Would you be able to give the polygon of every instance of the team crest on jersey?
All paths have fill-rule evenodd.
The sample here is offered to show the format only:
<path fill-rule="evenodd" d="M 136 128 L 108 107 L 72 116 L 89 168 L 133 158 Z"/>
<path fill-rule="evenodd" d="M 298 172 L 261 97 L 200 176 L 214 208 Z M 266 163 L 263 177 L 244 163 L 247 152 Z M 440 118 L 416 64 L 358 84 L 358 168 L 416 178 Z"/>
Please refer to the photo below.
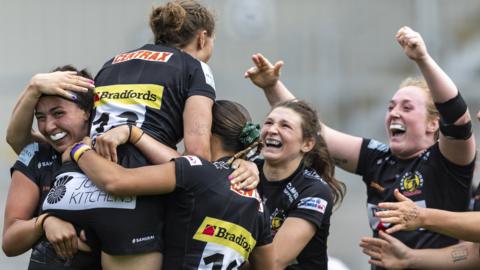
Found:
<path fill-rule="evenodd" d="M 188 163 L 189 161 L 190 166 L 198 166 L 202 165 L 201 159 L 196 156 L 188 155 L 187 156 L 183 156 L 183 158 L 187 159 Z"/>
<path fill-rule="evenodd" d="M 202 223 L 198 228 L 193 237 L 196 240 L 208 243 L 213 243 L 230 248 L 238 252 L 246 259 L 256 245 L 256 241 L 249 231 L 239 225 L 226 221 L 206 216 Z"/>
<path fill-rule="evenodd" d="M 173 54 L 172 52 L 162 52 L 146 50 L 139 50 L 134 52 L 124 53 L 120 54 L 114 57 L 112 64 L 122 63 L 123 62 L 136 59 L 140 60 L 158 62 L 167 62 Z"/>
<path fill-rule="evenodd" d="M 156 109 L 160 109 L 164 88 L 164 86 L 152 84 L 119 84 L 117 85 L 113 85 L 97 87 L 95 88 L 94 103 L 94 107 L 96 108 L 103 105 L 113 103 L 125 105 L 132 105 L 139 104 Z"/>
<path fill-rule="evenodd" d="M 321 198 L 315 197 L 305 197 L 300 200 L 297 207 L 300 209 L 306 209 L 315 211 L 324 214 L 327 206 L 328 202 Z"/>
<path fill-rule="evenodd" d="M 413 172 L 415 173 L 409 172 L 405 173 L 402 178 L 400 182 L 400 189 L 405 196 L 410 196 L 417 195 L 422 193 L 421 189 L 423 186 L 423 181 L 424 183 L 423 177 L 421 173 L 417 171 Z"/>
<path fill-rule="evenodd" d="M 271 229 L 273 235 L 276 234 L 276 233 L 282 225 L 285 219 L 286 219 L 286 215 L 284 210 L 276 208 L 270 215 Z"/>

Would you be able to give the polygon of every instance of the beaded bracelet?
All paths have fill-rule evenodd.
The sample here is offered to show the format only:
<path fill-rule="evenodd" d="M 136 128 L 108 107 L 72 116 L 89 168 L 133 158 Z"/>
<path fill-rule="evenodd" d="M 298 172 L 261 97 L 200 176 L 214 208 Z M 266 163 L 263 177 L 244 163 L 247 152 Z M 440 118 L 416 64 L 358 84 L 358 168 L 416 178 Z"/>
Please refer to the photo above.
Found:
<path fill-rule="evenodd" d="M 77 162 L 84 153 L 92 149 L 91 147 L 83 143 L 77 143 L 72 149 L 70 152 L 70 156 L 73 161 Z"/>

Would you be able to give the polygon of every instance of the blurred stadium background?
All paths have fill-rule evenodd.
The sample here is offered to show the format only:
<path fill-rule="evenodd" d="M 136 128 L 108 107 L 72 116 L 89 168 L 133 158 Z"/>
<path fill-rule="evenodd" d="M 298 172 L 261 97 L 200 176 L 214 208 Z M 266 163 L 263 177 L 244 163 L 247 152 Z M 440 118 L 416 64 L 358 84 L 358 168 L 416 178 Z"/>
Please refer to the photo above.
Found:
<path fill-rule="evenodd" d="M 242 76 L 251 63 L 250 57 L 253 53 L 261 52 L 272 60 L 285 60 L 281 79 L 299 98 L 307 100 L 319 110 L 322 119 L 330 126 L 355 135 L 372 137 L 385 142 L 383 120 L 387 102 L 404 77 L 418 74 L 415 64 L 406 58 L 394 38 L 396 32 L 402 25 L 408 25 L 422 34 L 432 55 L 458 85 L 473 114 L 480 108 L 480 1 L 472 0 L 451 1 L 447 0 L 335 0 L 203 0 L 217 14 L 217 23 L 215 51 L 209 64 L 214 72 L 218 98 L 235 100 L 245 105 L 258 122 L 262 121 L 269 108 L 261 92 Z M 0 134 L 3 139 L 9 117 L 17 97 L 33 74 L 48 71 L 59 65 L 72 64 L 80 68 L 87 67 L 94 75 L 104 62 L 116 54 L 152 41 L 152 37 L 148 24 L 148 16 L 152 6 L 166 1 L 134 0 L 73 1 L 69 0 L 0 0 L 0 84 L 2 103 L 0 107 Z M 360 177 L 338 170 L 336 175 L 348 185 L 348 192 L 343 204 L 334 214 L 328 246 L 330 255 L 337 257 L 352 269 L 359 270 L 369 269 L 366 257 L 358 246 L 361 237 L 369 234 L 365 205 L 365 188 Z M 2 175 L 0 183 L 0 208 L 3 209 L 9 184 L 9 169 L 16 156 L 2 138 L 0 164 Z M 0 269 L 26 269 L 29 254 L 9 259 L 1 252 Z M 478 121 L 473 123 L 477 137 L 480 132 Z"/>

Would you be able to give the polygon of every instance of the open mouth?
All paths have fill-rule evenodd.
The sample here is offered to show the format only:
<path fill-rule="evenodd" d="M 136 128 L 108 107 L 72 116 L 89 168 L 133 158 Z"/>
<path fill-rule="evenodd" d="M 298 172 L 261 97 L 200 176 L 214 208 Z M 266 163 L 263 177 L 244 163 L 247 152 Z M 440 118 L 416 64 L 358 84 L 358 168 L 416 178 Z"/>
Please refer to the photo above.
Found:
<path fill-rule="evenodd" d="M 55 141 L 57 141 L 63 139 L 66 135 L 68 133 L 64 132 L 57 132 L 59 133 L 52 134 L 49 136 L 50 140 Z"/>
<path fill-rule="evenodd" d="M 403 124 L 395 123 L 391 123 L 389 127 L 390 132 L 393 138 L 394 137 L 398 137 L 404 135 L 406 131 L 405 126 Z"/>
<path fill-rule="evenodd" d="M 282 147 L 283 144 L 278 140 L 272 139 L 265 139 L 265 146 L 267 147 L 271 147 L 278 148 Z"/>

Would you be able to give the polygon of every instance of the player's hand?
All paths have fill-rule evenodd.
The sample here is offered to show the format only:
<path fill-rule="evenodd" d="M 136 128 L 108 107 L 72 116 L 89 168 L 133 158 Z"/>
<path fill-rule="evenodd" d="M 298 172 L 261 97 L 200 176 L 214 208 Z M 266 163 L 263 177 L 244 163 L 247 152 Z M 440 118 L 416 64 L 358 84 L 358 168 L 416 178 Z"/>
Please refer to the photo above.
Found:
<path fill-rule="evenodd" d="M 250 190 L 256 188 L 259 182 L 259 172 L 258 168 L 254 162 L 246 161 L 241 159 L 237 159 L 232 163 L 232 168 L 235 168 L 234 172 L 228 177 L 232 185 L 237 185 L 238 189 Z"/>
<path fill-rule="evenodd" d="M 244 74 L 245 78 L 249 78 L 254 84 L 263 89 L 267 89 L 273 87 L 278 81 L 280 77 L 280 71 L 283 65 L 283 61 L 279 61 L 272 65 L 267 58 L 265 58 L 262 54 L 258 53 L 252 56 L 252 60 L 254 64 L 254 66 L 248 69 Z"/>
<path fill-rule="evenodd" d="M 371 257 L 369 261 L 370 264 L 381 267 L 391 269 L 402 269 L 409 268 L 408 258 L 410 257 L 409 253 L 411 250 L 405 245 L 400 241 L 393 237 L 382 231 L 378 231 L 381 238 L 365 237 L 361 239 L 360 247 L 362 247 L 365 254 Z"/>
<path fill-rule="evenodd" d="M 35 92 L 34 93 L 38 98 L 42 95 L 58 95 L 70 100 L 76 100 L 76 95 L 72 92 L 86 92 L 89 88 L 92 89 L 94 88 L 94 82 L 91 80 L 81 76 L 77 75 L 77 73 L 73 71 L 56 71 L 58 72 L 44 73 L 37 74 L 31 78 L 30 84 Z"/>
<path fill-rule="evenodd" d="M 128 140 L 130 135 L 130 131 L 128 125 L 122 125 L 111 129 L 104 133 L 96 137 L 95 149 L 97 153 L 108 160 L 112 161 L 116 163 L 118 162 L 117 155 L 117 149 L 118 145 L 125 144 Z"/>
<path fill-rule="evenodd" d="M 403 49 L 406 55 L 411 59 L 415 61 L 420 61 L 424 60 L 429 57 L 427 50 L 426 45 L 423 39 L 419 33 L 414 31 L 410 27 L 404 26 L 397 31 L 396 37 L 397 41 Z"/>
<path fill-rule="evenodd" d="M 64 259 L 72 258 L 78 249 L 78 242 L 76 232 L 72 224 L 68 222 L 62 220 L 53 216 L 48 216 L 43 223 L 43 227 L 47 240 L 51 243 L 55 250 L 58 256 Z"/>
<path fill-rule="evenodd" d="M 423 222 L 422 223 L 423 211 L 424 209 L 416 205 L 413 201 L 401 194 L 399 190 L 395 188 L 394 195 L 399 202 L 384 202 L 378 204 L 379 208 L 386 209 L 385 211 L 378 211 L 374 214 L 381 219 L 381 223 L 388 223 L 395 224 L 394 226 L 387 229 L 386 232 L 390 234 L 401 230 L 405 230 L 409 231 L 414 230 L 422 226 Z"/>

